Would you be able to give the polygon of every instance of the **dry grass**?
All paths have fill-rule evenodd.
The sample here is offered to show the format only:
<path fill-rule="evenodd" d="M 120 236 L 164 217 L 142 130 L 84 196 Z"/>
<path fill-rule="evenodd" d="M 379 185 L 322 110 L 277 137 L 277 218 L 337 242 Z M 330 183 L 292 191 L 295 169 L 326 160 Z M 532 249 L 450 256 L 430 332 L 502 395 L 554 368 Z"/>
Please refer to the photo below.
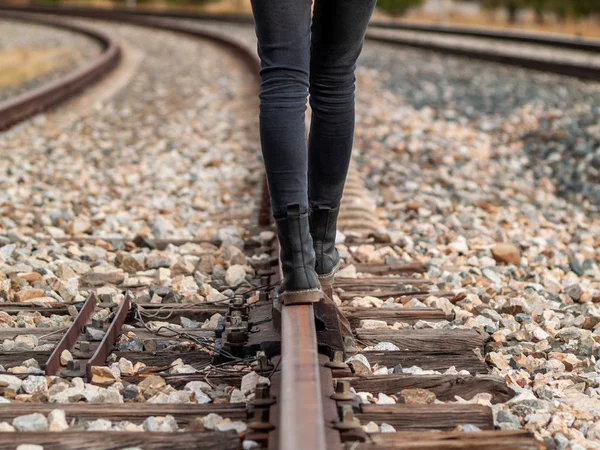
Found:
<path fill-rule="evenodd" d="M 441 22 L 458 25 L 469 25 L 501 28 L 518 29 L 575 35 L 579 35 L 589 37 L 600 37 L 600 21 L 588 20 L 577 21 L 571 20 L 561 23 L 548 18 L 544 25 L 539 25 L 529 17 L 522 19 L 518 24 L 510 24 L 500 17 L 495 17 L 489 14 L 475 15 L 453 14 L 448 17 L 443 18 L 435 14 L 427 14 L 418 10 L 414 10 L 402 18 L 406 20 L 425 22 L 433 22 L 437 23 Z M 242 12 L 251 13 L 250 0 L 222 0 L 207 5 L 205 9 L 216 12 Z M 374 16 L 377 19 L 384 19 L 389 17 L 377 11 Z"/>
<path fill-rule="evenodd" d="M 2 69 L 0 72 L 0 88 L 4 88 L 17 85 L 44 74 L 61 64 L 68 55 L 68 49 L 64 48 L 28 49 L 18 48 L 0 49 L 0 66 Z"/>
<path fill-rule="evenodd" d="M 235 12 L 239 13 L 240 12 L 251 13 L 251 6 L 249 0 L 224 0 L 217 2 L 208 4 L 205 9 L 209 11 L 227 13 Z"/>
<path fill-rule="evenodd" d="M 413 10 L 401 19 L 429 23 L 445 23 L 453 25 L 468 25 L 509 29 L 549 32 L 600 38 L 600 20 L 583 20 L 579 21 L 571 20 L 561 23 L 549 17 L 544 25 L 537 24 L 530 15 L 525 17 L 516 24 L 511 24 L 502 18 L 500 14 L 493 15 L 489 14 L 473 15 L 468 15 L 456 13 L 452 14 L 447 17 L 442 17 L 438 14 L 426 13 L 419 10 Z M 180 4 L 178 8 L 191 9 L 197 9 L 214 12 L 229 13 L 246 13 L 251 14 L 250 0 L 221 0 L 212 2 L 202 7 L 196 7 L 192 5 Z M 110 6 L 114 4 L 109 0 L 62 0 L 66 4 L 72 4 L 102 6 Z M 175 7 L 164 0 L 151 0 L 138 3 L 144 7 L 162 9 Z M 377 10 L 374 15 L 374 19 L 391 19 Z M 22 0 L 12 0 L 17 2 Z"/>

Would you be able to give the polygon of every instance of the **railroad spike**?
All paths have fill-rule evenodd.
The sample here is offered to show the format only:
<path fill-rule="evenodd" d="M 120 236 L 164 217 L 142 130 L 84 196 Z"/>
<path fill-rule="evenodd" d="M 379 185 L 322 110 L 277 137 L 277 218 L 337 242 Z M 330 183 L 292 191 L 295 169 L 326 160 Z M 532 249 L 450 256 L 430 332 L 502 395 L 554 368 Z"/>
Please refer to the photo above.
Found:
<path fill-rule="evenodd" d="M 255 394 L 255 398 L 251 402 L 252 405 L 256 407 L 262 407 L 269 406 L 275 403 L 275 398 L 271 395 L 270 391 L 270 387 L 268 383 L 258 383 L 256 387 Z"/>
<path fill-rule="evenodd" d="M 269 408 L 256 408 L 254 411 L 254 417 L 252 421 L 247 424 L 248 428 L 252 430 L 259 431 L 270 431 L 276 428 L 274 425 L 270 423 L 270 413 Z"/>
<path fill-rule="evenodd" d="M 344 355 L 342 351 L 336 351 L 335 350 L 334 355 L 332 360 L 325 363 L 325 367 L 327 367 L 333 369 L 349 369 L 349 365 L 344 362 Z"/>
<path fill-rule="evenodd" d="M 252 370 L 258 373 L 262 374 L 267 372 L 271 372 L 274 368 L 274 367 L 269 361 L 264 351 L 256 351 L 256 361 L 253 362 L 251 366 Z"/>
<path fill-rule="evenodd" d="M 356 398 L 356 395 L 352 393 L 350 389 L 350 385 L 349 381 L 345 380 L 337 380 L 335 388 L 335 392 L 329 397 L 337 401 L 341 401 L 352 400 Z"/>
<path fill-rule="evenodd" d="M 360 428 L 361 426 L 360 420 L 354 416 L 353 406 L 349 405 L 343 405 L 339 410 L 340 417 L 339 421 L 334 423 L 333 427 L 338 430 L 343 431 L 351 430 Z"/>

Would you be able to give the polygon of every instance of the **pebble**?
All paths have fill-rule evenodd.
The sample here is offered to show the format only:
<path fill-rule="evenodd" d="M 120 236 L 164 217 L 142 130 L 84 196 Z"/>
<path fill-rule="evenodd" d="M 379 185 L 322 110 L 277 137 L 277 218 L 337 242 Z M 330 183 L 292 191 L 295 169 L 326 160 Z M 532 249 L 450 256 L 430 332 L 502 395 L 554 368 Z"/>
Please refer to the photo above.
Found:
<path fill-rule="evenodd" d="M 374 320 L 368 319 L 366 320 L 361 320 L 359 326 L 360 328 L 367 329 L 388 329 L 390 328 L 387 323 L 387 322 L 379 320 Z"/>
<path fill-rule="evenodd" d="M 37 413 L 31 414 L 15 417 L 12 422 L 12 426 L 18 431 L 43 431 L 47 430 L 49 425 L 47 418 L 43 414 Z"/>
<path fill-rule="evenodd" d="M 69 426 L 66 419 L 66 415 L 64 410 L 56 409 L 51 411 L 48 415 L 48 421 L 49 425 L 48 427 L 49 431 L 61 431 L 68 430 Z"/>
<path fill-rule="evenodd" d="M 265 383 L 270 384 L 270 380 L 268 378 L 264 377 L 253 371 L 252 371 L 242 377 L 241 385 L 240 389 L 243 395 L 248 395 L 254 392 L 258 383 Z"/>
<path fill-rule="evenodd" d="M 382 423 L 380 426 L 380 430 L 378 430 L 382 433 L 395 433 L 396 431 L 396 430 L 393 426 L 386 423 Z"/>
<path fill-rule="evenodd" d="M 96 385 L 103 386 L 107 386 L 111 385 L 120 380 L 110 368 L 103 366 L 92 366 L 92 376 L 91 383 Z"/>
<path fill-rule="evenodd" d="M 491 250 L 492 254 L 496 261 L 508 264 L 519 265 L 520 263 L 521 257 L 519 249 L 512 243 L 501 243 L 494 245 Z"/>
<path fill-rule="evenodd" d="M 173 432 L 179 429 L 178 425 L 174 417 L 170 415 L 167 415 L 163 417 L 159 417 L 151 416 L 144 420 L 143 425 L 145 431 L 150 432 Z"/>
<path fill-rule="evenodd" d="M 16 431 L 14 427 L 8 423 L 6 422 L 0 422 L 0 432 L 12 432 Z"/>
<path fill-rule="evenodd" d="M 19 378 L 15 376 L 11 375 L 6 375 L 0 374 L 0 387 L 4 387 L 7 388 L 11 390 L 17 391 L 21 388 L 23 381 Z"/>
<path fill-rule="evenodd" d="M 380 432 L 380 428 L 378 424 L 372 421 L 363 426 L 363 430 L 368 433 L 378 433 Z"/>
<path fill-rule="evenodd" d="M 60 357 L 60 362 L 61 366 L 65 367 L 68 363 L 68 362 L 73 360 L 73 357 L 70 351 L 66 349 L 62 351 Z"/>
<path fill-rule="evenodd" d="M 46 376 L 38 376 L 30 375 L 23 381 L 21 386 L 21 390 L 28 394 L 38 393 L 47 394 L 48 390 L 48 385 Z"/>
<path fill-rule="evenodd" d="M 245 282 L 246 272 L 245 266 L 240 265 L 236 263 L 228 268 L 225 276 L 225 280 L 228 285 L 235 287 Z"/>
<path fill-rule="evenodd" d="M 111 421 L 103 419 L 97 419 L 88 423 L 86 429 L 89 431 L 107 431 L 111 429 L 112 425 Z"/>
<path fill-rule="evenodd" d="M 396 400 L 392 397 L 382 393 L 379 393 L 376 403 L 379 405 L 394 404 L 396 404 Z"/>
<path fill-rule="evenodd" d="M 411 405 L 416 404 L 430 404 L 434 403 L 436 399 L 436 395 L 432 392 L 426 389 L 415 388 L 400 390 L 399 397 L 399 402 Z"/>

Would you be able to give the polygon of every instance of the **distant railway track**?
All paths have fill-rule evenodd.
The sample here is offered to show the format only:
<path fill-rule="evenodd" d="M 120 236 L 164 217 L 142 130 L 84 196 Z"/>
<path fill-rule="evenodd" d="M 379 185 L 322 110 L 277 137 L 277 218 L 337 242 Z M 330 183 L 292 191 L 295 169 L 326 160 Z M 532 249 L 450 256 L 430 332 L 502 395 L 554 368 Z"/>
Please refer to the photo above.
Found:
<path fill-rule="evenodd" d="M 595 39 L 519 31 L 490 30 L 474 27 L 421 24 L 405 22 L 374 21 L 367 36 L 371 40 L 412 47 L 532 69 L 547 72 L 588 79 L 600 79 L 600 40 Z M 53 7 L 39 6 L 31 7 L 9 6 L 3 5 L 2 8 L 31 12 L 68 14 L 84 17 L 106 18 L 120 16 L 166 17 L 176 19 L 190 19 L 217 22 L 252 24 L 253 20 L 250 16 L 242 14 L 223 14 L 143 9 L 130 10 L 124 9 L 103 10 L 80 7 L 61 8 L 59 12 Z M 535 49 L 541 49 L 555 53 L 559 50 L 572 50 L 578 52 L 581 57 L 575 59 L 566 53 L 553 55 L 540 55 Z M 531 52 L 524 53 L 504 48 L 508 44 L 532 48 Z M 487 45 L 475 45 L 476 39 L 489 41 Z M 456 38 L 464 38 L 464 44 L 457 45 Z M 454 40 L 446 43 L 444 38 L 449 39 Z M 499 48 L 494 43 L 499 43 Z"/>
<path fill-rule="evenodd" d="M 468 400 L 478 394 L 489 394 L 493 403 L 504 402 L 513 395 L 503 379 L 491 375 L 484 358 L 489 336 L 473 330 L 458 329 L 386 330 L 362 328 L 363 320 L 378 320 L 387 324 L 445 320 L 450 317 L 438 308 L 401 308 L 397 309 L 343 308 L 339 311 L 333 304 L 333 290 L 318 304 L 282 308 L 273 289 L 279 280 L 276 243 L 252 237 L 245 244 L 246 255 L 272 254 L 271 258 L 259 266 L 251 293 L 235 295 L 216 304 L 178 305 L 131 304 L 128 288 L 119 288 L 125 296 L 120 305 L 93 294 L 77 307 L 74 322 L 67 330 L 43 330 L 39 334 L 54 343 L 53 350 L 33 355 L 25 351 L 2 355 L 2 364 L 9 368 L 24 359 L 43 359 L 46 375 L 102 380 L 101 368 L 112 355 L 143 362 L 155 371 L 126 374 L 124 381 L 136 385 L 158 372 L 173 386 L 208 379 L 206 374 L 168 374 L 170 360 L 179 358 L 196 369 L 253 360 L 255 371 L 271 378 L 271 385 L 260 385 L 248 407 L 234 404 L 172 405 L 128 403 L 117 408 L 90 404 L 63 405 L 68 417 L 138 420 L 149 415 L 172 415 L 180 422 L 193 427 L 195 417 L 215 412 L 233 420 L 247 420 L 249 430 L 244 437 L 270 449 L 292 450 L 359 449 L 365 450 L 470 448 L 475 449 L 540 449 L 544 447 L 526 431 L 495 431 L 491 408 L 476 404 L 365 404 L 351 391 L 374 391 L 391 396 L 407 389 L 426 389 L 445 402 L 459 396 Z M 134 445 L 151 448 L 241 449 L 240 435 L 191 429 L 177 433 L 94 432 L 72 431 L 61 434 L 47 432 L 23 433 L 0 438 L 0 446 L 23 442 L 42 444 L 47 449 L 78 449 L 82 448 L 113 449 Z M 340 298 L 360 296 L 405 298 L 423 298 L 432 294 L 434 281 L 419 277 L 427 268 L 419 264 L 370 264 L 353 261 L 356 268 L 365 278 L 339 278 L 334 289 Z M 252 47 L 223 34 L 184 23 L 165 22 L 161 17 L 118 11 L 75 9 L 58 10 L 39 7 L 34 11 L 131 23 L 218 42 L 241 57 L 255 75 L 260 65 Z M 174 333 L 168 329 L 150 330 L 144 318 L 159 316 L 170 322 L 176 319 L 203 320 L 218 312 L 225 316 L 215 328 Z M 28 413 L 48 413 L 53 407 L 43 403 L 0 405 L 0 417 L 6 420 Z M 372 364 L 400 368 L 398 373 L 378 375 L 363 372 L 360 359 L 345 363 L 346 357 L 357 352 L 357 347 L 370 348 L 359 352 Z M 115 343 L 127 330 L 144 339 L 144 351 L 116 351 Z M 191 243 L 185 240 L 174 241 L 102 243 L 107 246 L 154 247 Z M 217 371 L 210 376 L 211 382 L 240 386 L 241 373 Z M 383 434 L 365 432 L 360 425 L 371 422 L 391 424 L 398 432 Z M 269 209 L 264 186 L 257 216 L 262 227 L 268 227 Z M 31 312 L 70 314 L 64 304 L 49 304 L 43 307 L 29 306 Z M 157 342 L 168 339 L 184 346 L 190 343 L 209 348 L 212 352 L 189 351 L 170 343 L 166 350 Z M 443 373 L 439 375 L 403 374 L 401 368 L 415 366 Z M 24 306 L 2 304 L 6 314 L 17 314 Z M 100 276 L 87 280 L 91 289 L 108 282 Z M 375 236 L 354 244 L 385 245 Z M 456 432 L 456 427 L 467 424 L 484 431 Z M 59 359 L 66 349 L 74 358 L 63 367 Z M 102 321 L 91 317 L 99 308 L 110 311 Z M 462 300 L 451 292 L 434 292 L 454 302 Z M 467 374 L 443 374 L 452 367 Z M 392 344 L 396 349 L 375 348 L 380 343 Z M 258 302 L 248 302 L 253 292 L 258 291 Z M 20 333 L 11 329 L 5 337 Z"/>
<path fill-rule="evenodd" d="M 110 37 L 101 32 L 90 28 L 69 23 L 55 19 L 46 19 L 23 15 L 18 13 L 2 11 L 0 18 L 30 21 L 49 26 L 72 31 L 86 35 L 97 41 L 104 48 L 101 54 L 80 68 L 52 82 L 47 83 L 17 96 L 0 102 L 0 130 L 6 129 L 12 125 L 40 112 L 55 106 L 79 91 L 93 84 L 113 69 L 118 63 L 120 56 L 120 48 Z"/>

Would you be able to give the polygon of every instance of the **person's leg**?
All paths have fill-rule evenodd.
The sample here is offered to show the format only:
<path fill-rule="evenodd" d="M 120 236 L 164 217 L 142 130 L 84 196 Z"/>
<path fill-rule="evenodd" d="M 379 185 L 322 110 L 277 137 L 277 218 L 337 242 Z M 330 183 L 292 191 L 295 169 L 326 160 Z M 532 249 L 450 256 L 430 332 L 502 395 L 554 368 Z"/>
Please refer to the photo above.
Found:
<path fill-rule="evenodd" d="M 302 212 L 308 211 L 307 182 L 307 152 L 305 122 L 305 115 L 309 81 L 310 45 L 311 0 L 252 0 L 252 8 L 255 20 L 255 28 L 258 41 L 258 51 L 261 61 L 260 122 L 260 137 L 274 218 L 285 218 L 287 204 L 299 204 Z"/>
<path fill-rule="evenodd" d="M 310 227 L 316 258 L 315 269 L 322 285 L 331 285 L 340 263 L 339 255 L 335 247 L 336 226 L 340 203 L 348 170 L 353 142 L 355 118 L 355 74 L 356 62 L 362 49 L 366 29 L 377 0 L 315 0 L 312 33 L 310 76 L 310 101 L 312 116 L 309 138 L 308 198 L 311 210 Z"/>
<path fill-rule="evenodd" d="M 318 277 L 315 271 L 315 255 L 309 224 L 307 185 L 307 163 L 308 157 L 306 141 L 305 116 L 308 89 L 310 54 L 310 21 L 311 0 L 251 0 L 258 42 L 258 50 L 261 62 L 260 121 L 261 143 L 271 199 L 273 214 L 276 219 L 277 233 L 280 245 L 280 256 L 283 278 L 278 290 L 284 304 L 318 302 L 322 294 Z"/>
<path fill-rule="evenodd" d="M 309 185 L 308 193 L 310 206 L 315 207 L 321 206 L 335 208 L 340 204 L 352 151 L 355 117 L 355 72 L 356 62 L 361 52 L 367 27 L 377 0 L 315 0 L 312 34 L 310 69 L 310 103 L 312 110 L 312 116 L 309 139 L 309 167 L 308 171 Z"/>

